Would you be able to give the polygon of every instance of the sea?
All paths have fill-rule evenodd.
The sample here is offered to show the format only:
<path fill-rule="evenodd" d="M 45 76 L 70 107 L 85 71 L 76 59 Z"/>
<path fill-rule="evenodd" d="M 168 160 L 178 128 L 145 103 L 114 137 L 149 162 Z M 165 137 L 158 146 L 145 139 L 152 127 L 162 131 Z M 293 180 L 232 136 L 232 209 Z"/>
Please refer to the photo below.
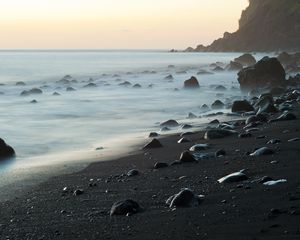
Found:
<path fill-rule="evenodd" d="M 73 171 L 93 161 L 101 161 L 127 152 L 139 143 L 147 139 L 149 132 L 155 131 L 165 135 L 169 132 L 161 131 L 159 123 L 174 118 L 181 124 L 200 124 L 208 121 L 203 115 L 214 112 L 200 107 L 204 104 L 211 105 L 217 98 L 227 104 L 235 97 L 243 97 L 237 79 L 237 71 L 213 71 L 217 65 L 223 68 L 231 61 L 242 53 L 186 53 L 182 52 L 172 53 L 165 50 L 1 50 L 0 55 L 0 138 L 15 149 L 16 157 L 0 164 L 0 187 L 2 193 L 15 187 L 22 191 L 17 182 L 24 184 L 26 179 L 40 179 L 64 172 Z M 183 82 L 193 76 L 199 80 L 200 88 L 193 90 L 183 89 Z M 43 94 L 26 94 L 31 88 L 39 88 Z M 195 119 L 187 119 L 189 112 L 199 117 Z M 215 90 L 218 85 L 224 86 L 226 90 Z M 263 54 L 255 54 L 255 59 L 260 59 Z M 179 127 L 171 131 L 183 131 Z M 173 78 L 166 78 L 171 74 Z M 29 185 L 37 181 L 32 180 Z"/>

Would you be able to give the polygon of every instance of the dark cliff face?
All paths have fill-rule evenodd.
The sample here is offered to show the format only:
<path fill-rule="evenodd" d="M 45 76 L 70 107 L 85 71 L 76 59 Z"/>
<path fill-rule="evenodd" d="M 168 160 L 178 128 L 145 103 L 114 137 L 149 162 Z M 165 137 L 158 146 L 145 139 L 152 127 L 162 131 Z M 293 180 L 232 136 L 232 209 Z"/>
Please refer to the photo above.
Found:
<path fill-rule="evenodd" d="M 200 45 L 194 50 L 199 51 L 300 51 L 300 0 L 250 0 L 248 8 L 242 12 L 241 18 L 239 22 L 239 30 L 233 33 L 225 33 L 223 38 L 214 41 L 211 45 L 207 46 Z"/>

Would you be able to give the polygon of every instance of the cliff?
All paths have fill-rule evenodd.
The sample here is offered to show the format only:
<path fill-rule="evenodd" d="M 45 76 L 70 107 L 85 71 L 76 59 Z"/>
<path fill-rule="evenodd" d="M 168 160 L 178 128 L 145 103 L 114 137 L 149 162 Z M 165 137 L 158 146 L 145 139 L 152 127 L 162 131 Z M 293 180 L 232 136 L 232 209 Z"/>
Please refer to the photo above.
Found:
<path fill-rule="evenodd" d="M 207 51 L 211 52 L 230 51 L 237 51 L 241 52 L 250 51 L 263 51 L 267 52 L 274 51 L 300 51 L 300 0 L 249 0 L 249 6 L 242 13 L 239 23 L 239 28 L 236 32 L 232 33 L 225 32 L 222 38 L 216 40 L 209 46 L 198 45 L 193 51 Z M 188 48 L 190 52 L 192 48 Z"/>

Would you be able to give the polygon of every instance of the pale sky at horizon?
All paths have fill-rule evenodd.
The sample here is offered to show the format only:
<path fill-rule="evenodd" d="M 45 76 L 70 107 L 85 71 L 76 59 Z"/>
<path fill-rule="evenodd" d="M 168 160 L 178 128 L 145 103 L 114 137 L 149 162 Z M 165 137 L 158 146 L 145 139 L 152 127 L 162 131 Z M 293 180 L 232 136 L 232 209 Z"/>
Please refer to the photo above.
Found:
<path fill-rule="evenodd" d="M 91 49 L 167 49 L 174 48 L 181 49 L 202 43 L 207 44 L 213 40 L 222 36 L 224 31 L 234 32 L 238 27 L 238 21 L 242 10 L 246 8 L 249 0 L 154 0 L 150 1 L 140 0 L 0 0 L 0 49 L 15 49 L 19 48 L 32 49 L 52 48 Z"/>

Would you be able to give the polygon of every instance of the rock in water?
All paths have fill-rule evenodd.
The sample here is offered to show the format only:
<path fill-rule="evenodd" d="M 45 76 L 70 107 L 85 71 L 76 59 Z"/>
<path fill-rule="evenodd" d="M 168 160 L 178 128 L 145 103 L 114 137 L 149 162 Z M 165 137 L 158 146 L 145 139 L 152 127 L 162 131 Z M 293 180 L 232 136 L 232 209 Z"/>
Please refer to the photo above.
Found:
<path fill-rule="evenodd" d="M 173 195 L 167 199 L 166 203 L 170 208 L 177 207 L 195 207 L 200 205 L 204 198 L 204 196 L 202 195 L 197 195 L 193 193 L 193 191 L 187 188 L 185 188 L 178 193 Z"/>
<path fill-rule="evenodd" d="M 141 208 L 138 203 L 133 200 L 129 199 L 128 199 L 124 201 L 115 202 L 111 208 L 110 212 L 110 216 L 117 215 L 128 215 L 137 213 L 141 211 Z"/>
<path fill-rule="evenodd" d="M 180 157 L 179 162 L 183 163 L 192 162 L 197 162 L 197 161 L 193 155 L 193 153 L 192 155 L 189 151 L 185 151 L 181 153 Z"/>
<path fill-rule="evenodd" d="M 240 172 L 236 172 L 225 176 L 221 178 L 218 180 L 216 180 L 220 183 L 227 183 L 238 182 L 243 181 L 248 179 L 247 175 L 245 175 L 241 170 Z"/>
<path fill-rule="evenodd" d="M 255 64 L 256 63 L 256 59 L 250 54 L 246 53 L 247 54 L 244 54 L 234 59 L 235 62 L 241 64 L 243 66 L 250 66 Z"/>
<path fill-rule="evenodd" d="M 232 107 L 232 112 L 247 112 L 254 111 L 254 107 L 246 100 L 241 100 L 243 101 L 234 101 Z"/>
<path fill-rule="evenodd" d="M 144 149 L 146 149 L 159 148 L 164 146 L 160 143 L 160 141 L 154 138 L 155 139 L 153 139 L 147 144 L 142 148 Z"/>
<path fill-rule="evenodd" d="M 225 104 L 221 101 L 220 100 L 216 100 L 213 104 L 212 102 L 211 108 L 214 109 L 220 109 L 224 108 Z"/>
<path fill-rule="evenodd" d="M 160 135 L 158 133 L 154 132 L 150 132 L 149 134 L 149 138 L 157 137 Z"/>
<path fill-rule="evenodd" d="M 272 87 L 284 84 L 285 82 L 285 78 L 286 74 L 284 68 L 276 58 L 265 57 L 259 61 L 253 66 L 242 69 L 238 74 L 238 82 L 239 80 L 241 90 L 250 90 L 258 88 L 267 87 Z"/>
<path fill-rule="evenodd" d="M 162 127 L 176 127 L 180 124 L 175 120 L 171 119 L 169 120 L 164 122 L 159 125 Z"/>
<path fill-rule="evenodd" d="M 192 141 L 184 137 L 182 138 L 179 140 L 178 139 L 178 143 L 187 143 Z"/>
<path fill-rule="evenodd" d="M 3 160 L 14 157 L 15 156 L 15 152 L 13 148 L 11 146 L 7 145 L 5 141 L 4 140 L 0 138 L 0 160 Z"/>
<path fill-rule="evenodd" d="M 243 65 L 238 62 L 233 61 L 232 60 L 226 68 L 226 70 L 231 71 L 239 71 L 239 70 L 243 69 Z"/>
<path fill-rule="evenodd" d="M 200 86 L 198 81 L 196 77 L 192 76 L 191 78 L 185 81 L 184 82 L 184 88 L 188 89 L 199 88 Z"/>
<path fill-rule="evenodd" d="M 204 136 L 204 139 L 215 139 L 222 138 L 236 134 L 237 134 L 237 132 L 233 130 L 217 129 L 211 129 L 207 131 Z"/>
<path fill-rule="evenodd" d="M 257 150 L 250 154 L 250 156 L 256 156 L 269 155 L 273 154 L 276 152 L 272 149 L 267 147 L 263 147 L 258 149 Z"/>

